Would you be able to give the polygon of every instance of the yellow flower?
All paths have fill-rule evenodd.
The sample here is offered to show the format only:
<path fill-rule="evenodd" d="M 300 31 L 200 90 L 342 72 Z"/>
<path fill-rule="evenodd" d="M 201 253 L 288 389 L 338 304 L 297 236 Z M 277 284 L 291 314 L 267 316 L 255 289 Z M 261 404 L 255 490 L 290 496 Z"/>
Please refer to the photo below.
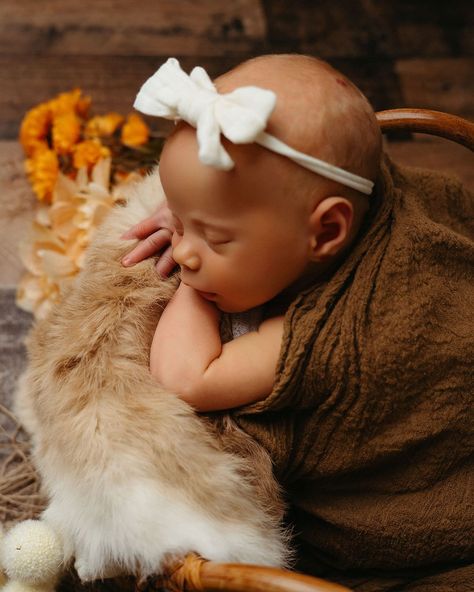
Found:
<path fill-rule="evenodd" d="M 47 102 L 53 118 L 66 113 L 74 112 L 81 117 L 86 117 L 91 102 L 90 97 L 82 97 L 82 91 L 77 88 L 71 91 L 59 94 L 58 96 Z"/>
<path fill-rule="evenodd" d="M 89 168 L 98 162 L 102 158 L 108 158 L 110 155 L 110 150 L 104 146 L 96 138 L 91 140 L 86 140 L 76 145 L 73 150 L 73 163 L 75 168 L 78 169 L 85 167 Z"/>
<path fill-rule="evenodd" d="M 22 121 L 20 129 L 20 141 L 27 156 L 30 157 L 34 155 L 38 148 L 53 147 L 61 154 L 69 151 L 71 146 L 77 141 L 79 133 L 77 129 L 81 118 L 86 119 L 91 102 L 90 97 L 83 97 L 79 88 L 70 92 L 61 94 L 47 102 L 38 105 L 27 112 Z M 48 144 L 48 134 L 53 131 L 53 146 Z"/>
<path fill-rule="evenodd" d="M 25 152 L 29 157 L 34 154 L 38 147 L 45 144 L 45 139 L 49 131 L 51 120 L 51 113 L 47 103 L 39 105 L 28 111 L 22 121 L 20 129 L 20 142 Z"/>
<path fill-rule="evenodd" d="M 108 136 L 112 135 L 119 125 L 121 125 L 124 120 L 123 116 L 117 113 L 112 112 L 102 116 L 95 116 L 88 121 L 84 132 L 86 137 L 95 137 Z"/>
<path fill-rule="evenodd" d="M 124 145 L 134 147 L 143 145 L 149 140 L 149 128 L 140 116 L 134 112 L 128 115 L 126 123 L 123 126 L 121 136 L 121 140 Z"/>
<path fill-rule="evenodd" d="M 56 183 L 59 171 L 59 164 L 57 156 L 55 152 L 48 149 L 37 151 L 31 158 L 25 161 L 25 168 L 34 191 L 39 199 L 48 203 L 51 201 L 52 193 Z"/>
<path fill-rule="evenodd" d="M 57 154 L 65 154 L 70 153 L 80 137 L 81 127 L 81 121 L 75 113 L 71 111 L 72 112 L 66 112 L 56 116 L 53 120 L 52 131 L 52 139 L 53 147 Z"/>

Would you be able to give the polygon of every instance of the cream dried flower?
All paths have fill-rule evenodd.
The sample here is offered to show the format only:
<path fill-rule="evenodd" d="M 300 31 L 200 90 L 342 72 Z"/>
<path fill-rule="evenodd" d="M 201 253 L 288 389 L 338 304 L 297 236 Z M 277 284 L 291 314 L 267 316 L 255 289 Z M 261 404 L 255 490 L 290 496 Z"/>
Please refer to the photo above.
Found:
<path fill-rule="evenodd" d="M 111 188 L 111 159 L 102 159 L 94 166 L 89 175 L 86 168 L 80 169 L 74 181 L 60 172 L 53 194 L 52 206 L 38 209 L 29 239 L 20 246 L 20 256 L 27 272 L 18 285 L 17 302 L 19 307 L 33 313 L 36 318 L 44 318 L 83 266 L 85 251 L 90 242 L 93 232 L 101 223 L 116 201 L 121 198 L 121 189 L 130 179 Z"/>

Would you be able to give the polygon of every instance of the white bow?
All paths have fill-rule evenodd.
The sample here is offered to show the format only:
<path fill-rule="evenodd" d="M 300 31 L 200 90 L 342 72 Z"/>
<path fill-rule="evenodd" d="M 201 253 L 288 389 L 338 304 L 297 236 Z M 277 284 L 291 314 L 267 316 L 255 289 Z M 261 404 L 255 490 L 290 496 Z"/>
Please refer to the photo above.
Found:
<path fill-rule="evenodd" d="M 276 95 L 272 91 L 252 86 L 241 87 L 227 94 L 220 94 L 203 68 L 195 67 L 189 76 L 183 71 L 175 58 L 170 58 L 142 86 L 133 105 L 136 109 L 146 114 L 174 120 L 182 119 L 196 128 L 199 151 L 199 158 L 202 163 L 223 170 L 231 170 L 234 166 L 234 162 L 221 144 L 221 134 L 234 144 L 256 143 L 295 162 L 301 166 L 315 173 L 334 180 L 369 195 L 372 191 L 374 183 L 369 180 L 312 156 L 307 155 L 296 150 L 264 131 L 268 120 L 276 104 Z"/>
<path fill-rule="evenodd" d="M 233 169 L 234 163 L 222 145 L 220 138 L 221 134 L 235 144 L 252 143 L 265 128 L 276 103 L 275 92 L 252 86 L 241 87 L 228 94 L 219 94 L 203 67 L 195 67 L 189 76 L 183 71 L 175 58 L 170 58 L 143 85 L 137 95 L 133 107 L 146 114 L 175 120 L 182 119 L 196 128 L 199 148 L 199 158 L 202 163 L 224 170 Z"/>

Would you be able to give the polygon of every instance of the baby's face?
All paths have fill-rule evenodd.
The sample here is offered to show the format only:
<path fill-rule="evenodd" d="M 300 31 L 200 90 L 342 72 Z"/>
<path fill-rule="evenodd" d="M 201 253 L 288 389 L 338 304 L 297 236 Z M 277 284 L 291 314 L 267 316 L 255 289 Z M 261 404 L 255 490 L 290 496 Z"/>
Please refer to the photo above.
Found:
<path fill-rule="evenodd" d="M 160 175 L 169 206 L 175 217 L 176 231 L 172 237 L 173 257 L 180 266 L 182 281 L 198 291 L 205 298 L 214 302 L 222 310 L 228 312 L 243 311 L 268 301 L 294 282 L 305 272 L 309 259 L 309 231 L 306 227 L 307 213 L 305 207 L 296 201 L 289 190 L 290 180 L 285 160 L 255 145 L 236 146 L 225 144 L 236 165 L 235 169 L 225 172 L 203 165 L 198 159 L 198 148 L 194 129 L 182 124 L 166 143 L 160 163 Z"/>

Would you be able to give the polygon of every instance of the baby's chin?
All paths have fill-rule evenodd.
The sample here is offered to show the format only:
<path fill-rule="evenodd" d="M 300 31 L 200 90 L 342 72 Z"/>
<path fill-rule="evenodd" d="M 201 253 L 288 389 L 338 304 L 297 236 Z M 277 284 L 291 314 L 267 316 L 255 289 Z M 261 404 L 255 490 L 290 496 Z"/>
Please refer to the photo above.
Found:
<path fill-rule="evenodd" d="M 220 311 L 228 314 L 235 313 L 243 313 L 253 309 L 259 306 L 264 303 L 259 302 L 257 303 L 231 303 L 223 301 L 219 301 L 219 299 L 215 299 L 215 304 Z"/>
<path fill-rule="evenodd" d="M 217 302 L 215 302 L 215 303 L 217 307 L 221 312 L 230 314 L 235 313 L 245 312 L 245 311 L 250 309 L 248 308 L 243 308 L 236 306 L 226 304 L 222 304 L 222 305 Z"/>

